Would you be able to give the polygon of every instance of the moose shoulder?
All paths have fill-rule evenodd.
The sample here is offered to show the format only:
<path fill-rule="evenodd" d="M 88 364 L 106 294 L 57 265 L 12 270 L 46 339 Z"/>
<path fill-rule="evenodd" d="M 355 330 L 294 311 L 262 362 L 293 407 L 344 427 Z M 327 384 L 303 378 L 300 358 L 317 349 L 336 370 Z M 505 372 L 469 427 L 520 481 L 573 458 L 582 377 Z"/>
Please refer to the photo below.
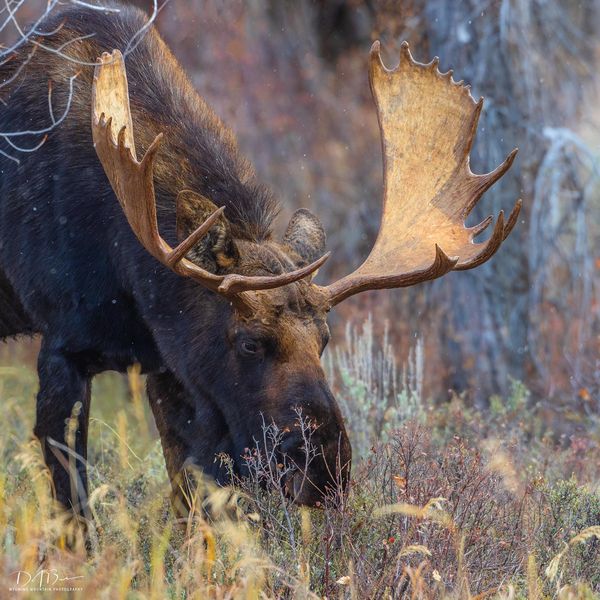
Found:
<path fill-rule="evenodd" d="M 274 422 L 286 434 L 277 452 L 293 466 L 282 486 L 297 503 L 312 504 L 348 482 L 351 450 L 340 411 L 324 377 L 319 358 L 328 341 L 327 312 L 340 301 L 364 290 L 409 286 L 452 271 L 475 267 L 491 257 L 516 223 L 519 202 L 505 224 L 501 213 L 488 241 L 479 244 L 472 241 L 492 220 L 467 229 L 463 222 L 479 198 L 509 168 L 515 153 L 489 175 L 473 175 L 467 162 L 482 102 L 475 102 L 467 89 L 437 70 L 437 60 L 425 66 L 415 62 L 404 45 L 399 68 L 388 71 L 381 62 L 377 43 L 371 48 L 370 75 L 383 138 L 385 193 L 381 230 L 371 254 L 355 272 L 328 286 L 316 286 L 311 279 L 325 259 L 325 235 L 319 220 L 306 209 L 295 212 L 282 239 L 275 240 L 270 229 L 278 207 L 270 192 L 256 181 L 251 165 L 239 155 L 234 138 L 195 91 L 154 28 L 124 59 L 120 52 L 145 22 L 143 13 L 123 6 L 117 16 L 80 7 L 67 8 L 46 25 L 45 46 L 64 47 L 72 60 L 40 49 L 32 59 L 27 44 L 17 50 L 14 59 L 0 67 L 0 80 L 9 81 L 7 104 L 0 113 L 0 129 L 41 129 L 49 119 L 46 89 L 50 78 L 58 104 L 69 105 L 69 115 L 37 152 L 26 155 L 20 164 L 3 163 L 0 187 L 0 336 L 41 333 L 36 430 L 54 481 L 58 501 L 85 515 L 87 488 L 84 462 L 77 460 L 77 474 L 65 469 L 64 422 L 74 413 L 79 421 L 75 451 L 85 459 L 91 378 L 105 369 L 123 370 L 136 361 L 148 375 L 148 395 L 162 440 L 168 470 L 176 492 L 181 473 L 190 462 L 224 482 L 224 475 L 214 464 L 215 453 L 228 452 L 238 473 L 244 473 L 244 451 L 255 444 L 265 423 Z M 307 467 L 299 416 L 310 424 L 316 455 Z M 79 70 L 71 98 L 67 95 L 69 79 Z"/>

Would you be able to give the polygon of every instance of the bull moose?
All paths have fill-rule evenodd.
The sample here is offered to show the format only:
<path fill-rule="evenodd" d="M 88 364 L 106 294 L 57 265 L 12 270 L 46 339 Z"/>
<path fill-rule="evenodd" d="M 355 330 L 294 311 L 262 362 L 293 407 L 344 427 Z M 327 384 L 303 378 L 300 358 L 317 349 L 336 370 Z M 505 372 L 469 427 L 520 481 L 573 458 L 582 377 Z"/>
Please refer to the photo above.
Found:
<path fill-rule="evenodd" d="M 294 214 L 282 239 L 274 238 L 271 225 L 279 209 L 276 201 L 238 151 L 234 137 L 200 97 L 154 28 L 123 54 L 129 40 L 144 29 L 147 17 L 139 10 L 122 5 L 117 15 L 77 5 L 67 7 L 47 20 L 43 32 L 16 48 L 13 56 L 0 67 L 4 104 L 0 108 L 0 133 L 15 130 L 43 131 L 55 117 L 49 113 L 46 90 L 50 79 L 55 108 L 69 108 L 65 120 L 50 131 L 45 144 L 16 163 L 0 157 L 0 339 L 27 333 L 41 335 L 35 435 L 39 438 L 58 502 L 81 514 L 87 501 L 86 455 L 91 379 L 104 370 L 124 371 L 136 362 L 147 375 L 148 397 L 161 438 L 167 467 L 177 500 L 181 474 L 190 463 L 224 483 L 226 476 L 214 460 L 216 452 L 231 455 L 235 473 L 244 473 L 244 452 L 259 437 L 265 422 L 274 422 L 285 433 L 279 451 L 294 464 L 303 464 L 303 443 L 297 426 L 298 409 L 313 425 L 312 442 L 319 451 L 306 472 L 292 468 L 282 485 L 290 498 L 300 504 L 314 505 L 336 485 L 346 486 L 352 450 L 339 409 L 327 383 L 319 359 L 329 339 L 327 314 L 336 304 L 362 291 L 409 286 L 484 263 L 494 254 L 516 223 L 520 201 L 505 222 L 501 211 L 488 241 L 473 241 L 492 221 L 492 216 L 472 228 L 463 223 L 479 199 L 511 166 L 516 150 L 490 174 L 474 175 L 469 168 L 469 155 L 483 102 L 472 98 L 469 87 L 438 70 L 438 58 L 427 64 L 417 63 L 403 43 L 399 66 L 390 70 L 382 63 L 378 41 L 371 48 L 369 72 L 382 138 L 385 190 L 380 231 L 370 255 L 354 272 L 325 287 L 314 283 L 312 278 L 326 259 L 324 230 L 317 217 L 303 208 Z M 77 468 L 70 468 L 64 422 L 75 417 L 77 426 L 72 454 Z"/>

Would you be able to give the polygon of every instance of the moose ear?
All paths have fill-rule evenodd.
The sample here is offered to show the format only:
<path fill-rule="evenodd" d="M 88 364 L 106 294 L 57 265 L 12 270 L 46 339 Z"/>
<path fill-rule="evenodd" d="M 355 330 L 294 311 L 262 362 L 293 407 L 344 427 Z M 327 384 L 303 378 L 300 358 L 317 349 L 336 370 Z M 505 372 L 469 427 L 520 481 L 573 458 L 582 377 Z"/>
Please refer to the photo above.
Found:
<path fill-rule="evenodd" d="M 221 270 L 226 270 L 234 265 L 238 257 L 238 253 L 231 234 L 230 225 L 227 219 L 222 215 L 211 228 L 205 236 L 199 240 L 193 248 L 187 253 L 187 258 L 209 271 L 214 272 Z M 176 201 L 176 228 L 179 241 L 183 241 L 201 225 L 218 207 L 206 197 L 190 190 L 183 190 L 178 195 Z"/>
<path fill-rule="evenodd" d="M 283 239 L 283 243 L 292 249 L 300 258 L 299 267 L 304 266 L 313 262 L 325 254 L 326 240 L 326 236 L 322 225 L 318 218 L 306 209 L 299 209 L 293 215 L 289 223 Z"/>

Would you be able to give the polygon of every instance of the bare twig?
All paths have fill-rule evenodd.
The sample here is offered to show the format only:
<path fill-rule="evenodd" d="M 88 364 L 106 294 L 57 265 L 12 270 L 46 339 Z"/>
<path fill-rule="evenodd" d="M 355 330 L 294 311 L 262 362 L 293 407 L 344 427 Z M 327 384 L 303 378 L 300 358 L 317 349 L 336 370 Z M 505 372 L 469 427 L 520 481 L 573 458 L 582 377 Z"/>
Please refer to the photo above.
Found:
<path fill-rule="evenodd" d="M 20 48 L 26 44 L 31 44 L 31 50 L 21 61 L 10 77 L 0 83 L 0 89 L 5 88 L 16 80 L 33 58 L 37 50 L 52 53 L 71 63 L 81 66 L 94 66 L 95 63 L 80 60 L 67 52 L 68 47 L 91 38 L 96 34 L 92 33 L 73 37 L 55 47 L 37 38 L 50 38 L 62 29 L 64 22 L 49 31 L 42 31 L 43 25 L 56 8 L 63 3 L 59 0 L 48 0 L 48 4 L 43 12 L 28 29 L 22 29 L 16 14 L 26 0 L 4 0 L 4 5 L 0 12 L 6 15 L 0 26 L 1 33 L 10 23 L 18 33 L 18 38 L 12 45 L 0 49 L 0 64 L 4 64 L 15 57 Z M 72 104 L 76 74 L 69 79 L 69 90 L 66 107 L 59 118 L 55 117 L 52 102 L 52 82 L 49 82 L 48 103 L 48 110 L 51 122 L 49 126 L 37 129 L 14 131 L 0 131 L 0 139 L 4 140 L 16 152 L 33 152 L 43 145 L 49 133 L 63 122 L 67 116 Z M 159 8 L 158 1 L 154 0 L 152 12 L 142 27 L 132 35 L 124 50 L 125 56 L 134 51 L 154 23 L 157 15 L 168 2 L 164 2 Z M 120 9 L 76 0 L 70 0 L 70 3 L 85 8 L 110 13 L 119 13 Z M 15 138 L 19 138 L 25 136 L 45 136 L 32 147 L 26 147 L 15 142 Z M 0 155 L 19 164 L 20 160 L 4 150 L 0 150 Z M 7 101 L 2 100 L 3 105 L 8 106 Z"/>

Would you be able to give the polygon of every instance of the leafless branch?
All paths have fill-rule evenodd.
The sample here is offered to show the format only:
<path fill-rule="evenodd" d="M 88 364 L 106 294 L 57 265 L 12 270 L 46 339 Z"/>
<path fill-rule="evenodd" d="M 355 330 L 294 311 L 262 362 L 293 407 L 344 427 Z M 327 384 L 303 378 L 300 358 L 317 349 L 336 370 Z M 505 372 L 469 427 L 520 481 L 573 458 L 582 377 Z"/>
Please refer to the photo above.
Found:
<path fill-rule="evenodd" d="M 62 2 L 58 0 L 49 0 L 44 11 L 29 28 L 23 29 L 16 15 L 26 0 L 4 0 L 4 5 L 0 10 L 0 14 L 6 15 L 0 26 L 0 33 L 10 25 L 17 31 L 18 38 L 13 44 L 5 48 L 0 48 L 0 65 L 15 58 L 15 53 L 26 44 L 31 44 L 31 50 L 20 62 L 18 66 L 8 79 L 0 83 L 0 89 L 5 88 L 16 80 L 33 58 L 37 50 L 48 52 L 56 55 L 71 63 L 81 66 L 94 66 L 95 63 L 80 60 L 68 53 L 67 49 L 74 44 L 93 37 L 94 33 L 74 37 L 57 46 L 52 46 L 38 38 L 48 38 L 55 34 L 63 27 L 64 22 L 49 31 L 43 31 L 43 26 L 47 19 Z M 50 125 L 40 129 L 16 131 L 0 131 L 0 139 L 4 140 L 16 152 L 33 152 L 43 145 L 48 134 L 62 123 L 67 116 L 72 104 L 76 74 L 69 79 L 69 91 L 65 109 L 59 118 L 55 117 L 52 102 L 52 86 L 49 82 L 48 105 Z M 125 56 L 134 51 L 154 23 L 157 15 L 166 4 L 168 0 L 159 6 L 157 0 L 153 0 L 153 9 L 146 22 L 131 38 L 124 49 Z M 119 13 L 120 9 L 77 0 L 69 0 L 69 3 L 88 9 L 111 13 Z M 32 147 L 26 147 L 13 141 L 24 136 L 45 136 Z M 20 160 L 2 149 L 0 155 L 19 164 Z M 2 99 L 0 101 L 6 106 L 7 102 Z"/>

